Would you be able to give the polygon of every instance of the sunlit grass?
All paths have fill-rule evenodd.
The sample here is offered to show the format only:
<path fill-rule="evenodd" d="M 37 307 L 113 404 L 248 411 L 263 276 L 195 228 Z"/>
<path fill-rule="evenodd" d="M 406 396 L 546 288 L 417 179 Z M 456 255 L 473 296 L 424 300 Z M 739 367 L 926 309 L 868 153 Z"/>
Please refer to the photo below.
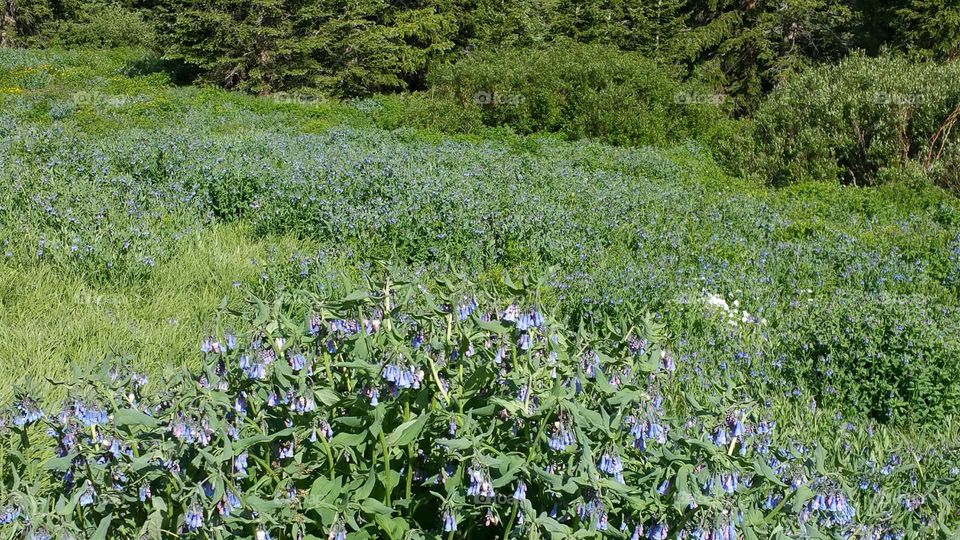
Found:
<path fill-rule="evenodd" d="M 79 275 L 65 274 L 64 269 L 42 264 L 25 267 L 0 266 L 0 351 L 0 393 L 7 394 L 14 383 L 24 377 L 59 379 L 68 372 L 71 363 L 97 361 L 109 356 L 128 357 L 131 364 L 149 373 L 159 373 L 168 368 L 187 364 L 194 358 L 200 337 L 217 325 L 223 306 L 236 306 L 259 281 L 263 265 L 268 259 L 284 257 L 305 247 L 304 242 L 282 237 L 254 238 L 245 227 L 233 224 L 218 226 L 189 238 L 182 253 L 156 267 L 150 278 L 135 285 L 122 284 L 99 286 Z"/>

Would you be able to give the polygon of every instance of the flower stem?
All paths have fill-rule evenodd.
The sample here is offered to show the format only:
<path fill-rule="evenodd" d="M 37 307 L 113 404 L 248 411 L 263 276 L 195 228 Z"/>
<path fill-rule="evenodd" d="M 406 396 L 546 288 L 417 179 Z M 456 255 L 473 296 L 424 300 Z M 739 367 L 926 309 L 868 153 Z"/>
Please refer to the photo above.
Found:
<path fill-rule="evenodd" d="M 515 522 L 516 517 L 518 508 L 518 503 L 514 502 L 509 520 L 504 532 L 503 539 L 507 540 L 509 537 Z"/>
<path fill-rule="evenodd" d="M 383 455 L 384 477 L 385 497 L 384 504 L 390 508 L 392 505 L 391 494 L 390 477 L 391 470 L 390 465 L 389 452 L 382 429 L 379 436 Z"/>
<path fill-rule="evenodd" d="M 407 471 L 405 489 L 405 500 L 409 501 L 411 498 L 414 463 L 414 455 L 415 455 L 413 443 L 410 443 L 407 448 L 407 456 L 408 460 L 407 467 Z M 405 402 L 404 415 L 404 423 L 410 420 L 410 410 L 409 401 Z"/>

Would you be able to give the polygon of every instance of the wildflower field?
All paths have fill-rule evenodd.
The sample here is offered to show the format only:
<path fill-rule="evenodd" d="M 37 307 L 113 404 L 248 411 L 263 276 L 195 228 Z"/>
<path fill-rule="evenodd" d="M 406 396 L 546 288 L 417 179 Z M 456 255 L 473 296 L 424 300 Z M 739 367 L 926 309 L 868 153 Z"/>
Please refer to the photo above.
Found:
<path fill-rule="evenodd" d="M 956 538 L 960 533 L 960 428 L 960 201 L 941 190 L 887 185 L 866 191 L 813 182 L 775 189 L 725 175 L 704 146 L 693 141 L 667 149 L 617 147 L 500 132 L 459 136 L 409 128 L 385 129 L 396 102 L 384 97 L 350 101 L 258 98 L 175 84 L 159 62 L 136 51 L 2 51 L 0 65 L 0 404 L 0 538 L 647 538 L 731 539 L 794 538 Z"/>

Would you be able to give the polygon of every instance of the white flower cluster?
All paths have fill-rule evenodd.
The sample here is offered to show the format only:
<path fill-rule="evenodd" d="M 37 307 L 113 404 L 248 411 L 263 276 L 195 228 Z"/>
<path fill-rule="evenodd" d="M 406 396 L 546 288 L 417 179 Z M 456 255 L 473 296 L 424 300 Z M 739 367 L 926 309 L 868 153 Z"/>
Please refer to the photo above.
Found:
<path fill-rule="evenodd" d="M 733 299 L 729 302 L 721 296 L 716 294 L 707 292 L 704 300 L 706 305 L 723 314 L 731 326 L 738 326 L 741 324 L 754 324 L 767 325 L 767 320 L 764 318 L 759 318 L 753 315 L 744 309 L 741 309 L 739 300 Z"/>

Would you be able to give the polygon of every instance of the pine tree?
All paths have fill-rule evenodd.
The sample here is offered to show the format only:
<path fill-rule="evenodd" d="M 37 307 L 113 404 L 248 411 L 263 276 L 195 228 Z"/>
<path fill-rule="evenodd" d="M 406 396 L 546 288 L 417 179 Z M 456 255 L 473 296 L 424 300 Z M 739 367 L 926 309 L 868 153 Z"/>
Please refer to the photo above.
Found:
<path fill-rule="evenodd" d="M 627 0 L 560 0 L 557 10 L 557 16 L 552 29 L 553 34 L 566 36 L 581 42 L 614 45 L 625 50 L 640 52 L 663 61 L 671 61 L 675 55 L 674 40 L 685 28 L 684 0 L 658 0 L 639 2 Z"/>
<path fill-rule="evenodd" d="M 696 77 L 723 88 L 735 97 L 740 112 L 750 112 L 773 86 L 811 63 L 836 59 L 849 52 L 853 42 L 853 31 L 858 17 L 849 0 L 691 0 L 687 6 L 689 31 L 678 42 L 680 53 Z"/>
<path fill-rule="evenodd" d="M 896 11 L 900 23 L 899 27 L 905 47 L 921 54 L 940 59 L 953 59 L 960 58 L 960 4 L 955 0 L 912 0 L 904 7 Z"/>
<path fill-rule="evenodd" d="M 165 45 L 166 56 L 199 67 L 207 79 L 223 86 L 251 91 L 262 94 L 305 86 L 317 87 L 338 95 L 358 95 L 374 91 L 402 89 L 419 76 L 429 58 L 452 48 L 456 27 L 448 8 L 432 0 L 397 2 L 380 0 L 174 0 L 177 4 L 160 17 L 160 33 L 168 36 Z"/>
<path fill-rule="evenodd" d="M 30 38 L 39 34 L 44 24 L 55 17 L 54 7 L 49 0 L 0 0 L 0 47 L 22 46 L 28 44 Z"/>

